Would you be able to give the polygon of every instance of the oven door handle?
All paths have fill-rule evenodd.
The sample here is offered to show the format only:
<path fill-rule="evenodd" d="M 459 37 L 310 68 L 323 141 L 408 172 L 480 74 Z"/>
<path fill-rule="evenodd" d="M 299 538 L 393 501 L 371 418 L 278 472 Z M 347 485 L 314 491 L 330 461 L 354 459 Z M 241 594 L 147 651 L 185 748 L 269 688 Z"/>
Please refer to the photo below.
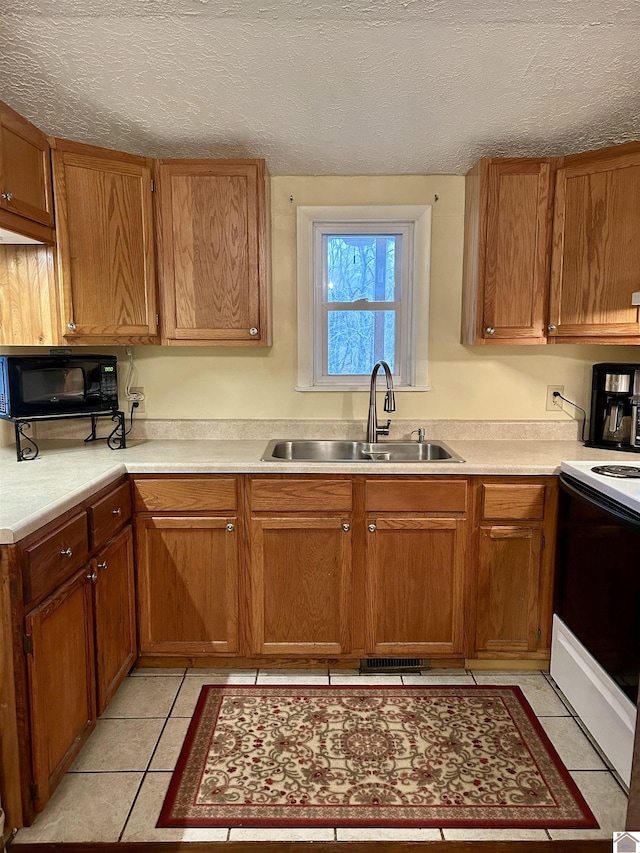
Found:
<path fill-rule="evenodd" d="M 585 485 L 561 472 L 559 476 L 559 485 L 562 490 L 587 504 L 597 508 L 627 525 L 636 528 L 640 528 L 640 515 L 626 508 L 614 500 L 592 488 Z"/>

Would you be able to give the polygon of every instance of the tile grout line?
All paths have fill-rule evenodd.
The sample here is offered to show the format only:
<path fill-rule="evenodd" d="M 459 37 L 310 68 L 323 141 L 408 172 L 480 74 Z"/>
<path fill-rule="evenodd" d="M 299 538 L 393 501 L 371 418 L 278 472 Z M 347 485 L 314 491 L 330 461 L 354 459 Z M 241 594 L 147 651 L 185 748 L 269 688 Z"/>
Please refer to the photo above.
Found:
<path fill-rule="evenodd" d="M 150 765 L 157 750 L 160 741 L 165 730 L 173 708 L 184 683 L 186 676 L 186 669 L 182 676 L 180 684 L 177 690 L 168 712 L 165 717 L 164 723 L 162 727 L 154 748 L 147 762 L 146 769 L 143 771 L 139 786 L 134 797 L 121 830 L 118 836 L 118 843 L 120 843 L 125 832 L 130 819 L 148 774 Z"/>

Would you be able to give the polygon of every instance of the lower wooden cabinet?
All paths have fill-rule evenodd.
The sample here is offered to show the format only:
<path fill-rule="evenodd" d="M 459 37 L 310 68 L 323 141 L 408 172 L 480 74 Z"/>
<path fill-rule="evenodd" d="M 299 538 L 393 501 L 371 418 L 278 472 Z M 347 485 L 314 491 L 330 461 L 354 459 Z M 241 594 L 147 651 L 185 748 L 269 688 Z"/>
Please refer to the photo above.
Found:
<path fill-rule="evenodd" d="M 463 654 L 465 551 L 465 520 L 457 517 L 369 517 L 367 524 L 368 535 L 366 584 L 367 618 L 367 652 L 377 656 L 392 656 L 403 655 L 425 657 Z"/>
<path fill-rule="evenodd" d="M 537 527 L 494 525 L 481 527 L 478 554 L 478 579 L 476 649 L 486 651 L 528 653 L 536 651 L 538 646 L 539 579 L 542 533 Z"/>
<path fill-rule="evenodd" d="M 92 572 L 94 596 L 96 660 L 97 710 L 98 715 L 102 714 L 136 659 L 136 639 L 134 589 L 133 540 L 131 526 L 127 526 L 123 531 L 98 553 L 92 562 Z"/>
<path fill-rule="evenodd" d="M 235 516 L 213 517 L 173 516 L 141 516 L 137 522 L 137 588 L 140 653 L 150 655 L 209 655 L 238 653 L 238 522 Z"/>
<path fill-rule="evenodd" d="M 351 565 L 351 524 L 348 519 L 319 517 L 285 517 L 281 518 L 255 518 L 251 520 L 250 568 L 249 583 L 251 652 L 257 655 L 300 656 L 317 657 L 346 655 L 350 649 Z"/>
<path fill-rule="evenodd" d="M 25 646 L 28 652 L 27 658 L 32 766 L 32 794 L 36 812 L 42 809 L 61 778 L 96 724 L 92 590 L 89 568 L 83 567 L 37 607 L 25 616 Z"/>
<path fill-rule="evenodd" d="M 553 570 L 557 489 L 555 478 L 515 478 L 512 483 L 505 482 L 506 478 L 480 483 L 478 489 L 479 526 L 477 531 L 475 556 L 477 589 L 475 613 L 475 653 L 478 657 L 547 658 L 550 646 Z"/>

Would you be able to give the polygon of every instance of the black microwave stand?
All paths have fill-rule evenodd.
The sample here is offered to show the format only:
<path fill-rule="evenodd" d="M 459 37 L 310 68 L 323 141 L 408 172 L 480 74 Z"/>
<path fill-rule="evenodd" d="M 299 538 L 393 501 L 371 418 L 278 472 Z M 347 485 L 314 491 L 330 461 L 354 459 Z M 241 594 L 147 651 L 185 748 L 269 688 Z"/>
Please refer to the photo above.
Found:
<path fill-rule="evenodd" d="M 84 443 L 105 440 L 110 450 L 126 449 L 126 443 L 125 412 L 120 410 L 112 410 L 89 413 L 49 415 L 45 416 L 35 416 L 28 418 L 4 418 L 14 423 L 17 462 L 37 459 L 39 452 L 39 448 L 33 437 L 26 432 L 32 429 L 33 422 L 87 418 L 91 418 L 91 433 L 84 439 Z M 108 436 L 102 437 L 97 436 L 97 419 L 109 417 L 115 426 Z"/>

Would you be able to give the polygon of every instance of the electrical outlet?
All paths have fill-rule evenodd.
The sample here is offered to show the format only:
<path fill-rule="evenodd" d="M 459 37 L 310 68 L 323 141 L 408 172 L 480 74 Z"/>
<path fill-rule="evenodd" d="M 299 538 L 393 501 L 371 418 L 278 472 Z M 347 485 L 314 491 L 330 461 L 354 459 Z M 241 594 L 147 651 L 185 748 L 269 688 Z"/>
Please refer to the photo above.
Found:
<path fill-rule="evenodd" d="M 136 402 L 139 404 L 135 409 L 135 414 L 141 414 L 146 412 L 145 403 L 145 395 L 143 387 L 132 387 L 130 390 L 130 394 L 129 403 Z"/>
<path fill-rule="evenodd" d="M 546 404 L 546 411 L 554 411 L 563 409 L 563 400 L 553 396 L 554 392 L 558 392 L 559 394 L 564 395 L 564 386 L 560 385 L 547 385 Z"/>

